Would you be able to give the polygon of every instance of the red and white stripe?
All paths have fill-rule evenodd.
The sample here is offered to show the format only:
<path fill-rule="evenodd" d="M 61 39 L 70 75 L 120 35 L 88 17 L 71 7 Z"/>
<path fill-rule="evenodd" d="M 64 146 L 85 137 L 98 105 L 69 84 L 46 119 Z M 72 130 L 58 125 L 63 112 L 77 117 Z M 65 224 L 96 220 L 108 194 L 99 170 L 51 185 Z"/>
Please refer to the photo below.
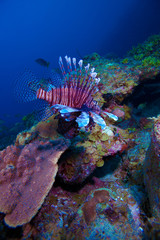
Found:
<path fill-rule="evenodd" d="M 64 105 L 69 107 L 76 108 L 80 108 L 84 105 L 98 113 L 100 112 L 100 109 L 96 102 L 93 99 L 92 94 L 96 92 L 97 86 L 95 82 L 96 78 L 95 79 L 96 75 L 93 76 L 93 74 L 98 74 L 94 72 L 94 67 L 91 71 L 89 75 L 88 69 L 89 71 L 89 66 L 88 64 L 85 68 L 85 74 L 83 77 L 82 70 L 82 66 L 83 62 L 81 59 L 79 62 L 80 69 L 79 72 L 80 72 L 79 76 L 78 76 L 72 72 L 71 59 L 66 56 L 66 60 L 69 73 L 68 72 L 68 76 L 65 72 L 64 65 L 63 66 L 62 58 L 60 56 L 59 63 L 64 77 L 65 77 L 66 81 L 64 85 L 60 87 L 51 89 L 50 91 L 46 91 L 41 88 L 37 90 L 37 99 L 43 99 L 45 100 L 52 106 L 56 104 Z M 76 61 L 74 58 L 73 66 L 74 64 L 75 72 L 76 70 Z"/>

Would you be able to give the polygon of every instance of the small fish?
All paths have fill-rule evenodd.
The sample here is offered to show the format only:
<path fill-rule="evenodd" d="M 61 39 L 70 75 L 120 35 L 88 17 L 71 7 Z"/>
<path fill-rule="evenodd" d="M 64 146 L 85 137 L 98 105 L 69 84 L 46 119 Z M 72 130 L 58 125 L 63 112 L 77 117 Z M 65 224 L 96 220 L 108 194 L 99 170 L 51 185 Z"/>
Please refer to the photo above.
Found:
<path fill-rule="evenodd" d="M 100 115 L 101 114 L 101 110 L 97 102 L 93 99 L 92 95 L 98 92 L 98 84 L 101 78 L 97 78 L 97 74 L 94 68 L 90 68 L 90 64 L 89 64 L 83 68 L 83 60 L 79 60 L 77 69 L 76 58 L 71 59 L 70 57 L 66 56 L 65 58 L 68 72 L 66 72 L 61 56 L 59 59 L 60 68 L 62 72 L 63 78 L 56 72 L 51 72 L 50 77 L 47 78 L 48 83 L 47 85 L 45 81 L 45 87 L 43 87 L 43 83 L 29 70 L 25 70 L 25 71 L 18 80 L 15 85 L 16 93 L 18 99 L 22 99 L 24 102 L 36 100 L 40 99 L 44 101 L 48 104 L 45 110 L 46 119 L 55 112 L 58 111 L 61 117 L 67 122 L 74 120 L 77 122 L 79 128 L 86 127 L 92 122 L 94 122 L 101 126 L 102 130 L 106 128 L 106 124 L 104 120 Z"/>
<path fill-rule="evenodd" d="M 35 60 L 35 62 L 42 66 L 47 67 L 49 67 L 50 63 L 45 60 L 41 58 L 39 58 Z"/>

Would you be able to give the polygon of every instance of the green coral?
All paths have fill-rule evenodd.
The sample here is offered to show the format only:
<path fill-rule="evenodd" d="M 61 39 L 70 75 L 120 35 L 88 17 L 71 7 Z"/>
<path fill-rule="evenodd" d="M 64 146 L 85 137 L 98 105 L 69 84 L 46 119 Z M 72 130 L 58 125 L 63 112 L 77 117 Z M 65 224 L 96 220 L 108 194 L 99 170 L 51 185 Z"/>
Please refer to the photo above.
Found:
<path fill-rule="evenodd" d="M 128 58 L 130 63 L 133 64 L 134 68 L 138 69 L 144 73 L 148 73 L 151 72 L 155 73 L 153 75 L 158 74 L 156 73 L 160 71 L 160 35 L 154 35 L 150 37 L 144 42 L 145 43 L 139 44 L 135 47 L 132 48 L 132 50 L 128 52 L 127 56 Z M 121 60 L 122 63 L 126 63 L 127 59 L 127 58 L 125 58 Z"/>
<path fill-rule="evenodd" d="M 144 42 L 145 43 L 139 44 L 138 43 L 137 47 L 133 47 L 131 51 L 129 52 L 129 56 L 131 56 L 136 60 L 142 60 L 142 59 L 151 55 L 158 55 L 156 56 L 160 57 L 160 51 L 159 53 L 160 47 L 160 35 L 154 35 L 150 37 Z"/>
<path fill-rule="evenodd" d="M 122 61 L 123 64 L 128 64 L 129 60 L 128 58 L 124 58 Z"/>
<path fill-rule="evenodd" d="M 147 56 L 149 57 L 145 57 L 142 61 L 142 65 L 145 67 L 160 67 L 160 59 L 156 59 L 158 58 L 151 56 Z"/>

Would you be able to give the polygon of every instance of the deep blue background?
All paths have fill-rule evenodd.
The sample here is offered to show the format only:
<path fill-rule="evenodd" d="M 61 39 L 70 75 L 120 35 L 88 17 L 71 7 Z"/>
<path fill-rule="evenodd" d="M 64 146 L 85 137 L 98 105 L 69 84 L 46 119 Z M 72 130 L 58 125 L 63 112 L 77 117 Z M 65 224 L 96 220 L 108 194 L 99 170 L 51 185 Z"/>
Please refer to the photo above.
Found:
<path fill-rule="evenodd" d="M 160 19 L 159 15 L 160 7 L 160 0 L 68 0 L 0 0 L 0 90 L 0 118 L 6 116 L 11 122 L 15 113 L 26 113 L 27 109 L 26 105 L 17 104 L 13 99 L 12 94 L 13 93 L 12 84 L 19 72 L 23 71 L 24 67 L 27 66 L 35 72 L 41 71 L 41 67 L 33 61 L 40 57 L 50 61 L 53 68 L 57 67 L 58 57 L 67 55 L 72 57 L 81 55 L 83 56 L 95 52 L 101 55 L 105 55 L 109 53 L 113 53 L 119 56 L 123 56 L 130 48 L 140 42 L 143 42 L 149 35 L 160 33 Z"/>

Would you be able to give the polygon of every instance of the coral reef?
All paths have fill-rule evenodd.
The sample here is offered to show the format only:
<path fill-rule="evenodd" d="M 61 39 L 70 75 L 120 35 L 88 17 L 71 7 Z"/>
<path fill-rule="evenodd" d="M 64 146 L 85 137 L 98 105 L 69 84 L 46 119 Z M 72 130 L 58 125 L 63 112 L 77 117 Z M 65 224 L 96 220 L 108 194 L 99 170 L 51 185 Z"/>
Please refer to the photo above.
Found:
<path fill-rule="evenodd" d="M 56 240 L 63 239 L 85 239 L 159 239 L 160 234 L 159 189 L 159 173 L 160 117 L 153 118 L 160 112 L 159 97 L 160 76 L 159 57 L 159 35 L 151 37 L 144 43 L 133 49 L 121 60 L 114 57 L 104 59 L 95 53 L 84 58 L 85 65 L 90 62 L 92 67 L 96 67 L 97 74 L 95 78 L 101 77 L 101 81 L 97 82 L 98 92 L 92 94 L 93 99 L 98 105 L 98 115 L 105 124 L 104 128 L 93 119 L 91 109 L 82 109 L 78 112 L 73 113 L 73 109 L 56 106 L 59 114 L 55 113 L 48 119 L 35 125 L 34 118 L 30 121 L 27 115 L 23 120 L 26 128 L 18 134 L 14 144 L 0 152 L 0 189 L 2 193 L 0 197 L 0 211 L 4 214 L 0 215 L 0 234 L 5 239 L 9 239 L 6 233 L 15 233 L 15 237 L 10 237 L 15 240 L 46 239 L 52 239 Z M 81 126 L 81 121 L 75 123 L 77 118 L 83 113 L 89 114 Z M 3 217 L 8 225 L 14 227 L 23 225 L 19 228 L 11 229 L 3 223 Z M 67 56 L 68 67 L 70 67 L 70 60 Z M 66 140 L 67 136 L 71 136 L 71 140 Z"/>
<path fill-rule="evenodd" d="M 113 95 L 115 100 L 120 104 L 128 95 L 132 93 L 136 86 L 141 82 L 149 78 L 153 80 L 160 72 L 160 58 L 159 54 L 160 50 L 160 35 L 154 35 L 144 42 L 131 50 L 124 59 L 118 60 L 114 58 L 112 59 L 107 59 L 96 57 L 94 58 L 87 56 L 83 59 L 86 64 L 89 60 L 92 67 L 95 67 L 98 73 L 97 77 L 101 76 L 101 80 L 98 85 L 101 93 L 105 94 L 109 93 Z M 100 100 L 97 102 L 99 103 L 102 101 Z"/>
<path fill-rule="evenodd" d="M 75 192 L 65 190 L 59 187 L 52 188 L 39 212 L 33 220 L 31 224 L 25 225 L 23 228 L 23 238 L 28 239 L 32 238 L 43 239 L 53 239 L 57 240 L 61 238 L 68 239 L 90 239 L 91 237 L 94 239 L 106 239 L 106 235 L 110 239 L 124 239 L 128 237 L 128 239 L 141 239 L 143 223 L 140 216 L 141 211 L 137 203 L 128 190 L 123 188 L 116 178 L 105 179 L 105 182 L 94 177 L 92 183 L 88 183 L 81 189 Z"/>
<path fill-rule="evenodd" d="M 148 149 L 146 157 L 144 164 L 144 180 L 146 189 L 148 193 L 149 199 L 151 205 L 151 209 L 152 215 L 158 221 L 160 221 L 160 164 L 159 166 L 160 162 L 160 116 L 154 120 L 154 126 L 151 141 L 151 143 Z"/>
<path fill-rule="evenodd" d="M 103 187 L 93 191 L 90 191 L 90 193 L 87 197 L 84 202 L 78 210 L 76 218 L 73 220 L 71 225 L 68 230 L 67 239 L 73 239 L 78 235 L 80 239 L 132 239 L 141 239 L 140 235 L 142 223 L 140 219 L 140 210 L 138 205 L 130 194 L 118 184 L 108 181 L 108 188 Z"/>
<path fill-rule="evenodd" d="M 112 61 L 105 59 L 101 58 L 103 59 L 92 61 L 91 65 L 96 68 L 97 71 L 101 78 L 101 80 L 98 85 L 99 90 L 100 88 L 99 95 L 111 93 L 113 95 L 115 100 L 119 103 L 123 101 L 125 97 L 133 91 L 134 87 L 138 85 L 140 73 L 141 73 L 141 70 L 137 68 L 137 70 L 133 65 L 127 64 L 129 65 L 124 65 L 124 64 L 120 62 Z M 100 103 L 104 103 L 100 97 L 98 101 L 99 105 L 103 105 Z"/>
<path fill-rule="evenodd" d="M 23 147 L 18 147 L 13 145 L 9 146 L 0 153 L 0 189 L 1 193 L 0 198 L 0 211 L 6 214 L 5 218 L 5 222 L 10 226 L 15 227 L 21 225 L 30 221 L 32 217 L 36 214 L 38 210 L 41 206 L 45 198 L 52 186 L 54 182 L 56 174 L 58 169 L 57 162 L 60 156 L 67 148 L 69 143 L 65 139 L 60 139 L 53 142 L 36 140 Z"/>
<path fill-rule="evenodd" d="M 128 147 L 129 136 L 126 131 L 112 125 L 111 125 L 103 131 L 102 131 L 100 126 L 96 125 L 88 134 L 81 131 L 81 138 L 78 138 L 79 141 L 75 141 L 72 145 L 72 149 L 64 156 L 63 155 L 59 164 L 58 176 L 62 178 L 65 183 L 80 183 L 84 181 L 93 171 L 97 167 L 102 167 L 105 161 L 107 161 L 107 157 L 114 155 L 117 153 L 121 153 Z"/>
<path fill-rule="evenodd" d="M 140 44 L 138 44 L 138 46 L 132 48 L 132 49 L 128 54 L 130 57 L 139 62 L 138 68 L 139 67 L 146 70 L 148 72 L 152 71 L 153 72 L 159 71 L 160 67 L 160 55 L 159 51 L 160 45 L 160 35 L 153 35 L 147 39 L 144 43 Z"/>

